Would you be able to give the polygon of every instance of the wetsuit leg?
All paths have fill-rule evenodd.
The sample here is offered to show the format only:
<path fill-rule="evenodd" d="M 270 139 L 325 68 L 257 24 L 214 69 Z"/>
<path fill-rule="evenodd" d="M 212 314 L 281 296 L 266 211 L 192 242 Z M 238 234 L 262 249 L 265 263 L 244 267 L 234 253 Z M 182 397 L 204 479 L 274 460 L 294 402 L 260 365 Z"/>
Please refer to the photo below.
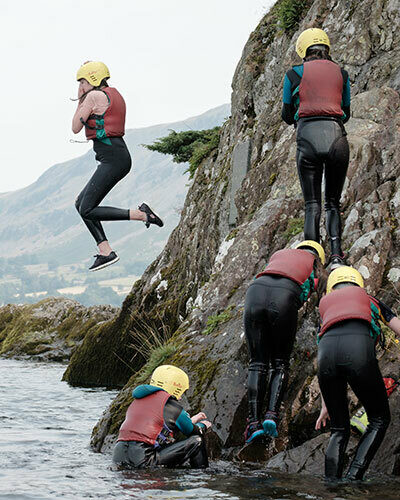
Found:
<path fill-rule="evenodd" d="M 320 241 L 320 227 L 321 205 L 321 188 L 323 169 L 323 163 L 319 160 L 310 145 L 307 149 L 307 144 L 303 142 L 301 150 L 297 149 L 296 159 L 299 178 L 305 203 L 305 213 L 304 236 L 306 240 Z"/>
<path fill-rule="evenodd" d="M 349 146 L 346 136 L 342 136 L 335 141 L 330 150 L 325 166 L 325 196 L 326 228 L 331 244 L 331 254 L 342 255 L 343 253 L 341 247 L 341 232 L 340 199 L 347 172 L 349 160 Z"/>
<path fill-rule="evenodd" d="M 249 288 L 246 295 L 244 317 L 244 326 L 250 360 L 249 366 L 247 386 L 248 392 L 249 422 L 260 420 L 267 387 L 269 356 L 265 340 L 268 335 L 267 326 L 266 298 L 267 294 L 267 288 L 254 282 Z"/>
<path fill-rule="evenodd" d="M 272 367 L 270 371 L 270 376 L 269 381 L 267 403 L 267 412 L 271 412 L 275 414 L 278 414 L 284 395 L 286 391 L 288 379 L 288 368 L 289 362 L 288 360 L 274 359 L 272 362 Z"/>
<path fill-rule="evenodd" d="M 347 380 L 344 374 L 341 374 L 336 364 L 336 360 L 338 347 L 341 337 L 325 334 L 320 341 L 318 349 L 318 378 L 321 392 L 326 404 L 330 418 L 331 430 L 331 435 L 325 455 L 325 477 L 329 479 L 336 479 L 342 477 L 344 465 L 345 453 L 350 434 L 350 429 L 347 394 Z"/>
<path fill-rule="evenodd" d="M 369 423 L 365 432 L 362 436 L 357 447 L 356 452 L 346 476 L 348 479 L 361 480 L 364 474 L 382 442 L 390 422 L 390 412 L 387 394 L 381 373 L 371 345 L 368 350 L 368 358 L 361 369 L 353 376 L 349 380 L 350 385 L 366 411 Z"/>
<path fill-rule="evenodd" d="M 155 465 L 163 465 L 171 467 L 181 465 L 188 459 L 192 468 L 204 468 L 208 467 L 208 458 L 203 436 L 195 435 L 184 440 L 167 446 L 159 451 L 156 452 L 156 460 Z"/>
<path fill-rule="evenodd" d="M 295 338 L 297 323 L 297 312 L 300 305 L 299 297 L 300 291 L 298 285 L 289 279 L 273 276 L 262 276 L 251 284 L 246 295 L 244 321 L 245 331 L 250 358 L 248 381 L 249 415 L 249 420 L 260 420 L 262 409 L 267 387 L 267 368 L 271 366 L 268 388 L 268 410 L 278 412 L 285 392 L 287 380 L 287 369 Z"/>
<path fill-rule="evenodd" d="M 345 433 L 344 438 L 348 434 L 349 422 L 348 408 L 344 385 L 348 382 L 366 410 L 370 422 L 366 432 L 361 439 L 347 476 L 351 479 L 361 479 L 381 443 L 390 420 L 390 414 L 387 395 L 375 355 L 374 340 L 370 337 L 368 324 L 358 320 L 350 320 L 333 327 L 321 338 L 318 355 L 320 387 L 330 415 L 332 429 L 343 429 Z M 334 477 L 335 468 L 333 467 L 326 472 L 329 477 Z M 339 443 L 335 449 L 334 455 L 340 457 Z"/>
<path fill-rule="evenodd" d="M 75 206 L 92 235 L 98 244 L 107 239 L 100 221 L 111 220 L 129 220 L 129 210 L 105 206 L 99 207 L 98 205 L 111 190 L 121 179 L 127 175 L 131 167 L 131 159 L 127 148 L 122 138 L 111 138 L 112 146 L 94 140 L 94 148 L 96 152 L 96 158 L 100 163 L 95 172 L 85 187 L 76 199 Z"/>
<path fill-rule="evenodd" d="M 154 461 L 154 449 L 153 447 L 141 442 L 131 441 L 118 441 L 114 448 L 113 455 L 113 462 L 122 467 L 128 467 L 139 468 L 151 465 Z"/>

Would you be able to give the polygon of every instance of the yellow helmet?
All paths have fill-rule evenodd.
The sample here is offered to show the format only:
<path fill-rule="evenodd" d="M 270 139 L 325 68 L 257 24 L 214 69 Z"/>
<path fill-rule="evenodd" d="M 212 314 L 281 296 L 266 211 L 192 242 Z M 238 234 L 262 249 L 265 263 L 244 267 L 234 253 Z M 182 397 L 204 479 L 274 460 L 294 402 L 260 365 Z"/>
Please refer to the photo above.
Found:
<path fill-rule="evenodd" d="M 323 247 L 318 243 L 312 240 L 305 240 L 296 245 L 296 249 L 304 248 L 306 249 L 307 247 L 316 250 L 317 253 L 322 264 L 323 266 L 325 263 L 325 253 Z"/>
<path fill-rule="evenodd" d="M 180 399 L 183 394 L 189 387 L 189 379 L 187 374 L 181 369 L 171 365 L 162 365 L 156 368 L 151 377 L 150 384 L 154 386 L 159 387 L 178 399 Z"/>
<path fill-rule="evenodd" d="M 97 61 L 88 61 L 81 66 L 78 70 L 76 79 L 79 81 L 81 79 L 85 79 L 89 83 L 95 87 L 100 86 L 101 82 L 106 78 L 110 77 L 109 69 L 104 63 Z"/>
<path fill-rule="evenodd" d="M 329 294 L 332 290 L 334 286 L 340 283 L 352 283 L 357 285 L 362 288 L 364 288 L 364 282 L 361 274 L 355 268 L 347 266 L 340 266 L 331 272 L 328 278 L 327 285 L 326 293 Z"/>
<path fill-rule="evenodd" d="M 326 45 L 328 48 L 328 53 L 330 50 L 330 42 L 328 36 L 322 29 L 316 28 L 309 28 L 301 33 L 298 38 L 296 44 L 296 52 L 302 59 L 306 57 L 306 53 L 308 48 L 314 45 Z"/>

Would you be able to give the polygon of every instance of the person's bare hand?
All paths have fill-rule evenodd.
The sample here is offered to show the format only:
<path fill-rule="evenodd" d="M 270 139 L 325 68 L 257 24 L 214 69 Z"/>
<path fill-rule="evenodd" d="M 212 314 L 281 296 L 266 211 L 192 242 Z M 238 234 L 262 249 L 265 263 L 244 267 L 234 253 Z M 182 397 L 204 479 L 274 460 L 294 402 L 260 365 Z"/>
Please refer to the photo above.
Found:
<path fill-rule="evenodd" d="M 327 410 L 325 406 L 324 405 L 321 409 L 320 414 L 316 422 L 315 428 L 316 430 L 323 429 L 321 428 L 326 426 L 326 424 L 327 420 L 330 418 Z"/>
<path fill-rule="evenodd" d="M 203 420 L 207 419 L 207 417 L 205 413 L 203 412 L 199 412 L 199 413 L 195 415 L 192 417 L 191 418 L 192 423 L 195 424 Z"/>
<path fill-rule="evenodd" d="M 202 420 L 198 423 L 204 424 L 208 430 L 212 425 L 211 422 L 207 420 Z"/>

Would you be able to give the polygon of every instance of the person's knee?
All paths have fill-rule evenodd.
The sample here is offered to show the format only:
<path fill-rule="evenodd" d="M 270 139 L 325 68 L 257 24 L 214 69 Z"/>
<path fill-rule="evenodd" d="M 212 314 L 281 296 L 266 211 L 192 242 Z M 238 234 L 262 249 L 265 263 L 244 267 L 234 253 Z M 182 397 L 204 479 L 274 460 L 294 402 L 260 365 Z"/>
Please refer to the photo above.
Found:
<path fill-rule="evenodd" d="M 187 444 L 197 448 L 198 446 L 199 448 L 202 444 L 202 437 L 198 435 L 192 435 L 194 436 L 190 436 L 187 440 Z"/>
<path fill-rule="evenodd" d="M 344 426 L 346 427 L 334 428 L 331 427 L 331 441 L 343 442 L 347 442 L 350 436 L 350 426 Z"/>
<path fill-rule="evenodd" d="M 255 360 L 251 360 L 249 364 L 249 371 L 260 372 L 267 373 L 269 366 L 268 364 L 263 361 Z"/>
<path fill-rule="evenodd" d="M 340 211 L 340 203 L 338 199 L 334 198 L 326 198 L 325 203 L 325 211 L 328 212 L 334 211 L 339 213 Z"/>
<path fill-rule="evenodd" d="M 319 216 L 321 212 L 321 203 L 316 200 L 309 200 L 305 202 L 305 210 L 307 215 L 310 215 Z"/>
<path fill-rule="evenodd" d="M 289 365 L 289 361 L 285 359 L 274 359 L 271 363 L 273 369 L 281 371 L 285 371 L 288 369 Z"/>
<path fill-rule="evenodd" d="M 81 201 L 79 197 L 77 197 L 75 201 L 75 207 L 79 214 L 80 214 L 80 209 Z"/>
<path fill-rule="evenodd" d="M 368 420 L 368 426 L 371 430 L 382 431 L 386 432 L 386 431 L 389 426 L 391 419 L 390 412 L 386 412 L 385 414 L 378 416 L 369 417 Z"/>
<path fill-rule="evenodd" d="M 81 203 L 78 210 L 79 213 L 83 219 L 90 219 L 90 215 L 92 208 L 83 203 Z"/>
<path fill-rule="evenodd" d="M 78 212 L 82 218 L 87 219 L 91 218 L 90 217 L 90 213 L 92 209 L 92 207 L 88 206 L 85 202 L 78 197 L 75 201 L 75 207 Z"/>

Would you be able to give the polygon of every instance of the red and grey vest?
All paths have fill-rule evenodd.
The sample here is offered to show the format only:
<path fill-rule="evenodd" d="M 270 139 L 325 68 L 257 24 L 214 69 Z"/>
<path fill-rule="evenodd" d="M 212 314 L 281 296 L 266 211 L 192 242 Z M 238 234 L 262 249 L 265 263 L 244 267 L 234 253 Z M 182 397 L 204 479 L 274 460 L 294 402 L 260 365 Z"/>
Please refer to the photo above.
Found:
<path fill-rule="evenodd" d="M 155 445 L 156 441 L 164 426 L 164 419 L 163 414 L 165 405 L 170 397 L 170 394 L 163 390 L 160 390 L 143 398 L 135 399 L 128 408 L 126 415 L 125 420 L 121 426 L 119 432 L 118 441 L 137 441 L 146 443 L 150 445 Z"/>
<path fill-rule="evenodd" d="M 300 101 L 298 113 L 298 118 L 313 116 L 322 116 L 343 117 L 343 112 L 341 107 L 343 88 L 343 78 L 340 67 L 334 62 L 327 60 L 314 60 L 304 62 L 303 69 L 303 74 L 299 88 L 299 97 Z"/>
<path fill-rule="evenodd" d="M 276 252 L 272 255 L 265 269 L 255 277 L 259 278 L 260 276 L 272 274 L 288 278 L 295 282 L 301 286 L 310 276 L 313 270 L 315 258 L 311 253 L 305 250 L 297 249 L 284 249 Z"/>
<path fill-rule="evenodd" d="M 101 115 L 91 114 L 86 122 L 81 120 L 84 125 L 87 139 L 104 139 L 108 137 L 122 137 L 125 133 L 125 127 L 126 105 L 124 100 L 120 93 L 114 88 L 110 87 L 106 87 L 100 90 L 105 93 L 109 101 L 109 105 L 105 112 Z"/>
<path fill-rule="evenodd" d="M 360 319 L 366 321 L 371 324 L 372 320 L 371 305 L 371 301 L 379 308 L 377 301 L 372 297 L 367 294 L 365 290 L 359 287 L 352 286 L 334 291 L 322 298 L 319 305 L 319 310 L 322 323 L 319 338 L 331 327 L 338 322 L 351 319 Z"/>

